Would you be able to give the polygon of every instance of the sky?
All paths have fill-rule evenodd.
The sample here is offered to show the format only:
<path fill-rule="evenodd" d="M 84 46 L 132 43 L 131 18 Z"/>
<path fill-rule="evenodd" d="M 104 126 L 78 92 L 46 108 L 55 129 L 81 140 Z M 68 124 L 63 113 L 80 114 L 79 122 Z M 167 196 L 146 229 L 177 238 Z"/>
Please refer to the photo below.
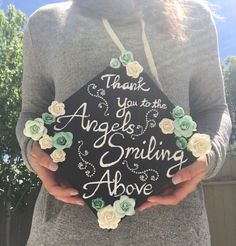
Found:
<path fill-rule="evenodd" d="M 229 56 L 236 55 L 236 0 L 211 0 L 211 2 L 217 4 L 217 8 L 216 10 L 219 15 L 224 18 L 223 20 L 219 19 L 215 19 L 217 27 L 219 46 L 220 56 L 222 60 Z M 44 5 L 51 3 L 60 2 L 64 2 L 61 0 L 4 0 L 0 1 L 0 9 L 6 10 L 8 5 L 11 3 L 17 7 L 15 8 L 22 10 L 28 16 L 34 12 L 35 10 Z"/>

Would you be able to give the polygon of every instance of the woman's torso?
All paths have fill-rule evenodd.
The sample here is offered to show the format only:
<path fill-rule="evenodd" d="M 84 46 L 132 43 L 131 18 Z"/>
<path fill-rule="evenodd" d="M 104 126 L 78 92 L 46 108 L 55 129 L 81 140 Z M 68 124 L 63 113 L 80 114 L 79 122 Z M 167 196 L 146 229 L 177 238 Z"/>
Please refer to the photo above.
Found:
<path fill-rule="evenodd" d="M 175 206 L 158 206 L 148 209 L 122 221 L 117 229 L 110 232 L 104 231 L 97 226 L 97 221 L 88 207 L 84 207 L 62 203 L 49 195 L 43 186 L 36 202 L 30 237 L 27 246 L 35 245 L 39 246 L 44 245 L 86 245 L 90 246 L 100 244 L 107 245 L 141 245 L 202 246 L 211 245 L 202 184 L 199 184 L 196 190 L 179 204 Z M 45 76 L 54 88 L 55 92 L 54 99 L 62 102 L 107 67 L 112 57 L 119 57 L 120 51 L 107 33 L 101 20 L 84 15 L 75 8 L 71 8 L 69 2 L 46 5 L 32 16 L 30 22 L 32 33 L 32 39 L 41 68 Z M 165 92 L 172 102 L 181 106 L 189 113 L 189 84 L 194 63 L 193 57 L 197 54 L 197 50 L 193 49 L 193 41 L 195 37 L 191 36 L 190 40 L 185 43 L 181 43 L 160 32 L 164 20 L 157 17 L 156 22 L 146 21 L 146 33 L 154 58 L 161 83 Z M 125 25 L 120 22 L 109 21 L 112 27 L 127 50 L 131 51 L 149 76 L 153 78 L 149 68 L 145 54 L 141 37 L 141 26 L 139 22 L 131 22 Z M 195 31 L 196 38 L 198 30 Z"/>

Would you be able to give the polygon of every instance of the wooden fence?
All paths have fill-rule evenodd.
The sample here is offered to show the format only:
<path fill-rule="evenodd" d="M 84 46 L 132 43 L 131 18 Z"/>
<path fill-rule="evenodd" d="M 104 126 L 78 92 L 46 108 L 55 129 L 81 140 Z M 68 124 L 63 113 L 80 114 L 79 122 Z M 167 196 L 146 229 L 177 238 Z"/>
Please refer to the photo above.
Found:
<path fill-rule="evenodd" d="M 236 246 L 236 157 L 232 158 L 228 158 L 224 164 L 224 166 L 216 177 L 210 181 L 204 183 L 205 198 L 210 228 L 212 240 L 212 246 Z"/>
<path fill-rule="evenodd" d="M 205 198 L 209 221 L 212 240 L 212 246 L 236 246 L 236 158 L 228 158 L 219 174 L 213 180 L 205 182 L 204 183 Z M 11 246 L 24 246 L 28 236 L 31 224 L 32 213 L 34 204 L 37 194 L 32 194 L 28 202 L 28 208 L 24 211 L 17 211 L 12 221 L 11 234 Z M 6 219 L 2 204 L 0 202 L 0 246 L 6 246 L 5 235 L 4 235 Z"/>

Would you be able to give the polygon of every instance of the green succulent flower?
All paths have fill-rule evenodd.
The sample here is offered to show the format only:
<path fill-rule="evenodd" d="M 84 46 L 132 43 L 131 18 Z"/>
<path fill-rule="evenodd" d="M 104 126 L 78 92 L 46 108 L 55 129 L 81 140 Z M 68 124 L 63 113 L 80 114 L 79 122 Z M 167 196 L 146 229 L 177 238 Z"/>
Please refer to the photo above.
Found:
<path fill-rule="evenodd" d="M 172 111 L 171 113 L 172 115 L 175 119 L 183 117 L 185 114 L 184 109 L 182 107 L 178 106 L 176 106 Z"/>
<path fill-rule="evenodd" d="M 105 203 L 102 198 L 95 198 L 97 199 L 93 199 L 92 202 L 92 207 L 97 211 L 104 207 L 105 205 Z"/>
<path fill-rule="evenodd" d="M 57 149 L 58 149 L 62 150 L 66 148 L 70 148 L 72 144 L 73 134 L 70 132 L 60 132 L 56 133 L 53 137 L 52 142 L 53 142 L 53 146 Z"/>
<path fill-rule="evenodd" d="M 42 119 L 43 119 L 45 124 L 49 125 L 55 122 L 55 119 L 56 117 L 49 113 L 46 112 L 42 114 Z"/>
<path fill-rule="evenodd" d="M 110 62 L 110 66 L 115 69 L 116 69 L 120 68 L 121 64 L 119 60 L 120 59 L 114 58 L 112 58 Z"/>
<path fill-rule="evenodd" d="M 181 149 L 185 149 L 186 148 L 188 143 L 186 139 L 183 137 L 178 137 L 176 141 L 176 143 L 177 147 Z"/>
<path fill-rule="evenodd" d="M 186 115 L 181 118 L 178 118 L 174 120 L 174 128 L 175 126 L 174 132 L 177 137 L 183 137 L 187 138 L 191 136 L 194 133 L 192 132 L 197 130 L 196 129 L 197 125 L 195 121 L 193 121 L 191 116 L 187 115 Z"/>
<path fill-rule="evenodd" d="M 129 51 L 125 51 L 120 55 L 119 59 L 124 67 L 125 66 L 130 62 L 133 62 L 134 60 L 133 53 Z"/>
<path fill-rule="evenodd" d="M 31 120 L 26 121 L 24 130 L 23 131 L 24 135 L 31 138 L 36 141 L 40 139 L 43 136 L 47 134 L 47 129 L 44 125 L 44 123 L 43 119 L 39 118 L 35 118 L 37 119 Z"/>
<path fill-rule="evenodd" d="M 135 214 L 135 209 L 134 211 L 135 204 L 135 200 L 132 198 L 127 197 L 129 196 L 123 195 L 122 195 L 119 200 L 116 200 L 113 205 L 113 206 L 118 214 L 122 217 L 121 218 L 125 216 L 126 215 L 131 216 Z"/>

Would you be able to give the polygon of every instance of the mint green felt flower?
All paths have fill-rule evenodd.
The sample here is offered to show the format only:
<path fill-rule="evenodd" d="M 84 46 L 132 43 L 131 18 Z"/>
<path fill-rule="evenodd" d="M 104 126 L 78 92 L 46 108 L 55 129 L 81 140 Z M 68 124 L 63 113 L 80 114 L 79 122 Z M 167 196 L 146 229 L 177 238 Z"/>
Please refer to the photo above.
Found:
<path fill-rule="evenodd" d="M 188 143 L 186 139 L 183 137 L 178 137 L 176 141 L 176 143 L 177 147 L 181 149 L 185 149 L 186 148 Z"/>
<path fill-rule="evenodd" d="M 56 117 L 49 113 L 46 112 L 42 114 L 42 119 L 43 119 L 45 124 L 49 125 L 55 122 L 55 119 Z"/>
<path fill-rule="evenodd" d="M 93 199 L 92 202 L 92 207 L 97 211 L 105 206 L 105 203 L 102 198 L 95 198 L 97 199 Z"/>
<path fill-rule="evenodd" d="M 39 118 L 35 118 L 34 120 L 30 120 L 26 121 L 24 130 L 23 131 L 24 135 L 31 138 L 36 141 L 40 139 L 43 136 L 47 134 L 47 129 L 44 125 L 44 123 L 43 119 Z"/>
<path fill-rule="evenodd" d="M 131 216 L 135 214 L 135 209 L 134 211 L 135 204 L 135 200 L 133 198 L 129 198 L 127 195 L 122 195 L 119 200 L 116 200 L 113 205 L 113 206 L 118 214 L 120 214 L 121 218 L 125 216 L 126 215 Z"/>
<path fill-rule="evenodd" d="M 177 137 L 183 137 L 187 138 L 191 136 L 194 133 L 192 132 L 197 130 L 196 129 L 197 125 L 195 121 L 193 121 L 191 116 L 187 115 L 186 115 L 181 118 L 178 118 L 174 120 L 174 128 L 175 126 L 174 132 Z"/>
<path fill-rule="evenodd" d="M 72 144 L 73 134 L 70 132 L 60 132 L 56 133 L 53 137 L 53 146 L 57 149 L 58 149 L 62 150 L 66 148 L 70 148 Z"/>
<path fill-rule="evenodd" d="M 120 59 L 114 58 L 112 58 L 110 62 L 110 66 L 115 69 L 116 69 L 120 68 L 121 64 L 119 60 Z"/>
<path fill-rule="evenodd" d="M 183 117 L 185 114 L 184 109 L 182 107 L 178 106 L 176 106 L 172 111 L 171 113 L 172 115 L 175 119 Z"/>
<path fill-rule="evenodd" d="M 134 60 L 134 58 L 132 52 L 128 51 L 124 51 L 124 53 L 123 51 L 119 58 L 123 66 L 126 66 L 129 62 L 133 62 Z"/>

